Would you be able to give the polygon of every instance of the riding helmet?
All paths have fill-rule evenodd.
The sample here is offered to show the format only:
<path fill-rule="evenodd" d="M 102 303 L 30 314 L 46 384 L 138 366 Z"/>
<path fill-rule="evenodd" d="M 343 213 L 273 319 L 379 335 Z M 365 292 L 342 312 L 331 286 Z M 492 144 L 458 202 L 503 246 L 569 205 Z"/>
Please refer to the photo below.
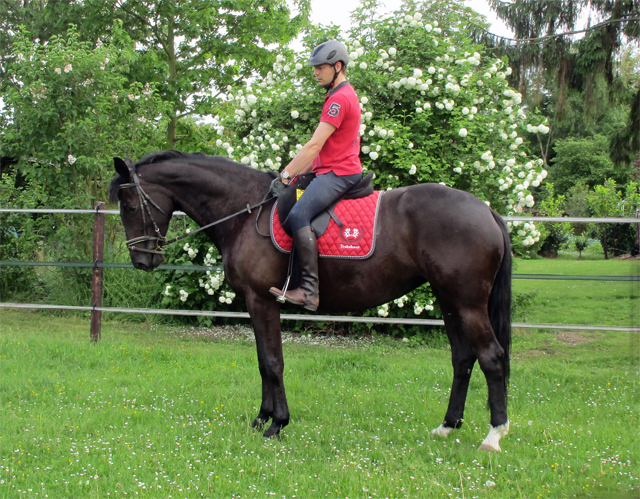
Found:
<path fill-rule="evenodd" d="M 342 43 L 336 40 L 331 40 L 318 45 L 313 51 L 308 62 L 307 66 L 317 66 L 323 64 L 329 64 L 333 66 L 336 62 L 341 61 L 346 68 L 349 62 L 349 55 L 346 46 Z"/>

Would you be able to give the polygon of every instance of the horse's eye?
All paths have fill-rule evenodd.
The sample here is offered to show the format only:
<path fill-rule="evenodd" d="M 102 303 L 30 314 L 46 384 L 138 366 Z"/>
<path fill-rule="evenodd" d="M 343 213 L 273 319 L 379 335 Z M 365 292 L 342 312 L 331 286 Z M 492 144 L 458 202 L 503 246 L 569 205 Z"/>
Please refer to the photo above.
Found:
<path fill-rule="evenodd" d="M 133 213 L 137 210 L 137 206 L 135 205 L 132 205 L 125 207 L 125 211 L 128 213 Z"/>

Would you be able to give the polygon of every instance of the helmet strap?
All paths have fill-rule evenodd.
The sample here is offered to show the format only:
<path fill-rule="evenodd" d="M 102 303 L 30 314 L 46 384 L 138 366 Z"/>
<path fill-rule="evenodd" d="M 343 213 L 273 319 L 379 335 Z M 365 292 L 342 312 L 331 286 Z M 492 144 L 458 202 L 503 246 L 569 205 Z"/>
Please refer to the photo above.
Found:
<path fill-rule="evenodd" d="M 336 80 L 340 72 L 335 70 L 335 64 L 331 66 L 334 68 L 334 76 L 332 80 L 329 84 L 323 86 L 327 91 L 328 92 L 334 87 L 335 83 Z"/>

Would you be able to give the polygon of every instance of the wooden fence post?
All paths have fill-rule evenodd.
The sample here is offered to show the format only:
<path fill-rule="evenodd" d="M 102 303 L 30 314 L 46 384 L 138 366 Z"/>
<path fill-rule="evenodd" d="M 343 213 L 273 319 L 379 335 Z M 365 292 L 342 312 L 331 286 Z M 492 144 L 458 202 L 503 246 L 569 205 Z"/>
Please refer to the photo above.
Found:
<path fill-rule="evenodd" d="M 93 246 L 93 256 L 94 266 L 92 274 L 92 303 L 90 336 L 93 343 L 99 341 L 101 334 L 101 312 L 94 309 L 102 306 L 103 290 L 103 268 L 96 265 L 103 262 L 104 253 L 105 219 L 104 213 L 99 213 L 99 210 L 104 210 L 106 206 L 105 202 L 99 202 L 96 206 L 96 211 L 94 223 Z"/>

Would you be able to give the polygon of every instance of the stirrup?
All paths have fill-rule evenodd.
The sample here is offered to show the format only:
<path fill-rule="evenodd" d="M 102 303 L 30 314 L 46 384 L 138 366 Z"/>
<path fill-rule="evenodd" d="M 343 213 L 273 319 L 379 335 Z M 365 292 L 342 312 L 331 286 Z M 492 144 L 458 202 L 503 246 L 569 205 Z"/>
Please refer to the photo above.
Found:
<path fill-rule="evenodd" d="M 285 295 L 287 291 L 289 284 L 291 276 L 292 275 L 288 275 L 284 285 L 282 289 L 282 294 L 278 296 L 277 295 L 276 301 L 283 304 L 287 302 L 286 301 Z"/>

